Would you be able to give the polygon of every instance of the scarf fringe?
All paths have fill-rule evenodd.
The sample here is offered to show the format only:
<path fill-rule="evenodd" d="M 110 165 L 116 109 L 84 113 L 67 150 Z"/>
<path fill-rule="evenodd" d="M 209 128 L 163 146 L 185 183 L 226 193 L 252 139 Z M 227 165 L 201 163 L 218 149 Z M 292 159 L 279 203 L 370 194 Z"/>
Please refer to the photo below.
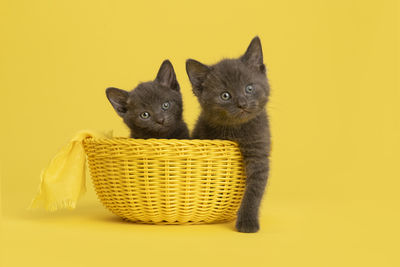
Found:
<path fill-rule="evenodd" d="M 72 210 L 76 208 L 76 201 L 75 201 L 68 199 L 69 200 L 64 200 L 54 203 L 53 203 L 50 205 L 46 206 L 46 210 L 52 212 L 56 211 L 60 209 L 67 209 Z"/>
<path fill-rule="evenodd" d="M 61 209 L 65 209 L 74 210 L 76 207 L 76 201 L 74 201 L 70 199 L 65 199 L 67 200 L 62 200 L 57 202 L 53 202 L 50 204 L 45 205 L 45 210 L 50 212 L 54 212 Z M 38 208 L 39 208 L 40 204 L 36 202 L 39 202 L 34 200 L 33 200 L 29 207 L 28 206 L 28 210 L 34 210 Z"/>

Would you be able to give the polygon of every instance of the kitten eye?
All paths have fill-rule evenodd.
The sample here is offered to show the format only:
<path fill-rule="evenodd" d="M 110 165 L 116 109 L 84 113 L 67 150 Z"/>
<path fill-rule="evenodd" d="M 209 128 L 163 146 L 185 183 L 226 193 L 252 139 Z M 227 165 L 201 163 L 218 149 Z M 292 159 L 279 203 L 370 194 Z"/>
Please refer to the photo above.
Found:
<path fill-rule="evenodd" d="M 228 92 L 223 92 L 220 96 L 222 100 L 225 100 L 226 101 L 230 99 L 231 97 L 230 93 Z"/>
<path fill-rule="evenodd" d="M 150 115 L 148 112 L 144 112 L 140 114 L 140 117 L 143 119 L 147 119 L 151 116 Z"/>
<path fill-rule="evenodd" d="M 247 85 L 245 89 L 246 93 L 251 93 L 255 90 L 254 89 L 253 85 L 249 84 L 251 85 Z"/>
<path fill-rule="evenodd" d="M 166 102 L 162 104 L 162 108 L 163 110 L 167 110 L 170 106 L 170 103 L 168 102 Z"/>

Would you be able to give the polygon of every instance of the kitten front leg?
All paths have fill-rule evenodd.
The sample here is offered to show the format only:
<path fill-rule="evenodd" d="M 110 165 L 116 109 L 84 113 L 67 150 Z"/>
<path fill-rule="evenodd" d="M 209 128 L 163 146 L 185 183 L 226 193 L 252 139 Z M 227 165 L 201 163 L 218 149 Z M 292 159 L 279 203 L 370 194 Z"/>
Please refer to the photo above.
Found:
<path fill-rule="evenodd" d="M 259 210 L 261 202 L 265 189 L 267 183 L 269 168 L 268 150 L 263 145 L 255 146 L 244 146 L 240 148 L 242 152 L 245 164 L 247 178 L 245 191 L 239 211 L 236 223 L 236 228 L 239 232 L 252 233 L 259 231 Z"/>

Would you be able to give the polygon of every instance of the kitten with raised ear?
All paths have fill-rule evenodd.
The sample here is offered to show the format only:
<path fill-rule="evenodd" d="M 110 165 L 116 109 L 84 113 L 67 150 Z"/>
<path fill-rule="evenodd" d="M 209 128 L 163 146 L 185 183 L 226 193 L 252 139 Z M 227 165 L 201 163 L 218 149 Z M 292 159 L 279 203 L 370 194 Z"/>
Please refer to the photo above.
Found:
<path fill-rule="evenodd" d="M 269 169 L 270 139 L 270 131 L 266 108 L 270 89 L 266 74 L 266 70 L 263 60 L 262 46 L 259 37 L 254 37 L 244 55 L 236 59 L 225 59 L 213 65 L 208 66 L 189 58 L 186 63 L 186 68 L 193 90 L 201 106 L 202 110 L 191 137 L 198 139 L 224 139 L 236 141 L 239 145 L 244 160 L 247 179 L 245 192 L 238 213 L 236 227 L 238 231 L 249 233 L 259 231 L 259 207 L 266 187 Z"/>
<path fill-rule="evenodd" d="M 117 113 L 123 120 L 130 129 L 132 138 L 139 138 L 143 139 L 152 138 L 177 139 L 189 139 L 189 133 L 188 128 L 182 117 L 183 107 L 179 84 L 176 78 L 175 72 L 173 67 L 169 60 L 165 60 L 162 64 L 154 81 L 140 83 L 135 89 L 130 92 L 116 88 L 111 87 L 106 89 L 106 96 Z"/>

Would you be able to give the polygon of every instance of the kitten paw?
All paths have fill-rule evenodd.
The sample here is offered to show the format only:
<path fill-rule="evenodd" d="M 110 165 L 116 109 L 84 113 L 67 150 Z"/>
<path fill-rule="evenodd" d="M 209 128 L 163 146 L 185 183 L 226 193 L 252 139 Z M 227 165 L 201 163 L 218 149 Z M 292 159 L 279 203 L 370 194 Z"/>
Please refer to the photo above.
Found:
<path fill-rule="evenodd" d="M 258 232 L 259 228 L 260 228 L 259 223 L 257 218 L 251 218 L 251 216 L 241 216 L 239 213 L 236 223 L 236 228 L 239 232 L 248 233 L 253 233 Z"/>

